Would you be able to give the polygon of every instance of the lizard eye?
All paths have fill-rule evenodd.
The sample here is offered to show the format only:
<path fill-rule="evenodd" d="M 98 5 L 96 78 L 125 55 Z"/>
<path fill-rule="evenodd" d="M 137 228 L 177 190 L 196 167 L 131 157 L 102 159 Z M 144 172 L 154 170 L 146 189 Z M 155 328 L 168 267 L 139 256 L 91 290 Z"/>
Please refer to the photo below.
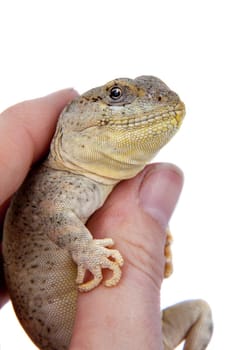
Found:
<path fill-rule="evenodd" d="M 109 95 L 112 100 L 117 100 L 122 96 L 122 92 L 121 88 L 117 87 L 119 86 L 115 86 L 111 88 Z"/>

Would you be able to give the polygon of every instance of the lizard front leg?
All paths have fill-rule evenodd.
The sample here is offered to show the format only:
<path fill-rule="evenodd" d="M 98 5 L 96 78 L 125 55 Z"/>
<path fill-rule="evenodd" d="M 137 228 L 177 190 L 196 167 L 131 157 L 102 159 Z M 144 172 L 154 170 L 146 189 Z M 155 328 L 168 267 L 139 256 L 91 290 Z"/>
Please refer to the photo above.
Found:
<path fill-rule="evenodd" d="M 121 275 L 121 270 L 120 268 L 123 264 L 123 259 L 120 253 L 114 249 L 108 249 L 114 245 L 113 240 L 109 238 L 101 239 L 94 239 L 84 224 L 71 209 L 57 213 L 53 216 L 50 216 L 50 224 L 53 228 L 48 230 L 50 239 L 54 241 L 59 247 L 68 250 L 73 260 L 77 265 L 77 276 L 76 280 L 79 291 L 88 291 L 99 285 L 103 278 L 102 269 L 110 269 L 113 273 L 112 277 L 105 282 L 105 286 L 114 286 L 119 282 Z M 93 279 L 86 282 L 84 282 L 86 271 L 88 271 L 93 275 Z"/>
<path fill-rule="evenodd" d="M 163 340 L 164 350 L 173 350 L 185 339 L 184 350 L 205 350 L 211 338 L 213 330 L 213 325 L 211 311 L 209 306 L 204 300 L 193 300 L 191 301 L 185 301 L 163 310 L 162 319 Z"/>

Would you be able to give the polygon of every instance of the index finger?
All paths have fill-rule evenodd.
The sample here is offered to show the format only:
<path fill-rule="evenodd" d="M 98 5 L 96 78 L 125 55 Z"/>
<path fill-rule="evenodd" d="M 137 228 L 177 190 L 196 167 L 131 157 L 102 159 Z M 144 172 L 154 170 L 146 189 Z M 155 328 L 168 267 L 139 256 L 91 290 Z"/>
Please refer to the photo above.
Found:
<path fill-rule="evenodd" d="M 78 95 L 73 89 L 66 89 L 41 98 L 20 103 L 4 111 L 0 116 L 0 201 L 0 205 L 6 201 L 18 188 L 23 181 L 33 163 L 45 154 L 55 129 L 57 119 L 61 111 L 66 104 Z"/>

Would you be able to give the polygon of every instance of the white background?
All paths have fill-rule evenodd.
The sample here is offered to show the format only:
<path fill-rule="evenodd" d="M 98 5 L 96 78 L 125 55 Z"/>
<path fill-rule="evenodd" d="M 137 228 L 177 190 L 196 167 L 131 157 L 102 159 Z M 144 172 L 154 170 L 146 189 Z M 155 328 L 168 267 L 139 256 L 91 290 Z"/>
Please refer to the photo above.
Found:
<path fill-rule="evenodd" d="M 132 1 L 123 0 L 113 1 L 71 1 L 39 1 L 27 0 L 15 1 L 7 0 L 0 3 L 0 110 L 19 101 L 40 96 L 64 87 L 74 87 L 81 92 L 117 77 L 134 77 L 144 74 L 156 75 L 162 79 L 181 96 L 187 107 L 187 115 L 181 130 L 171 143 L 160 152 L 156 160 L 174 162 L 184 170 L 186 180 L 183 194 L 171 223 L 172 230 L 175 240 L 173 248 L 175 270 L 173 276 L 164 282 L 162 290 L 162 305 L 165 306 L 188 298 L 205 298 L 212 307 L 215 326 L 215 331 L 209 350 L 229 349 L 232 343 L 233 285 L 231 280 L 232 272 L 232 201 L 233 197 L 232 142 L 232 125 L 233 117 L 232 104 L 233 56 L 232 52 L 233 32 L 231 1 L 190 1 L 186 0 Z M 1 350 L 24 350 L 35 349 L 15 322 L 9 303 L 0 313 L 0 338 Z"/>

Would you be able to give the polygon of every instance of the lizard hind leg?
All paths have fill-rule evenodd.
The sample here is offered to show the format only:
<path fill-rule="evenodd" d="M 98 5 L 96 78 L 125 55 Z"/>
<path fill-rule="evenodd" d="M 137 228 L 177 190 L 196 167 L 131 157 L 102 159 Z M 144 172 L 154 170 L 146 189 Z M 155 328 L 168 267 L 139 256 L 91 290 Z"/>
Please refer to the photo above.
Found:
<path fill-rule="evenodd" d="M 164 250 L 165 262 L 164 273 L 164 277 L 167 278 L 172 274 L 173 270 L 172 256 L 171 245 L 173 241 L 172 235 L 171 234 L 169 228 L 167 228 L 166 233 L 166 240 Z"/>
<path fill-rule="evenodd" d="M 213 329 L 213 325 L 211 311 L 209 306 L 204 300 L 194 300 L 190 301 L 185 301 L 163 310 L 162 319 L 163 342 L 164 346 L 164 350 L 174 350 L 184 339 L 184 350 L 205 350 L 207 347 L 212 335 Z"/>

